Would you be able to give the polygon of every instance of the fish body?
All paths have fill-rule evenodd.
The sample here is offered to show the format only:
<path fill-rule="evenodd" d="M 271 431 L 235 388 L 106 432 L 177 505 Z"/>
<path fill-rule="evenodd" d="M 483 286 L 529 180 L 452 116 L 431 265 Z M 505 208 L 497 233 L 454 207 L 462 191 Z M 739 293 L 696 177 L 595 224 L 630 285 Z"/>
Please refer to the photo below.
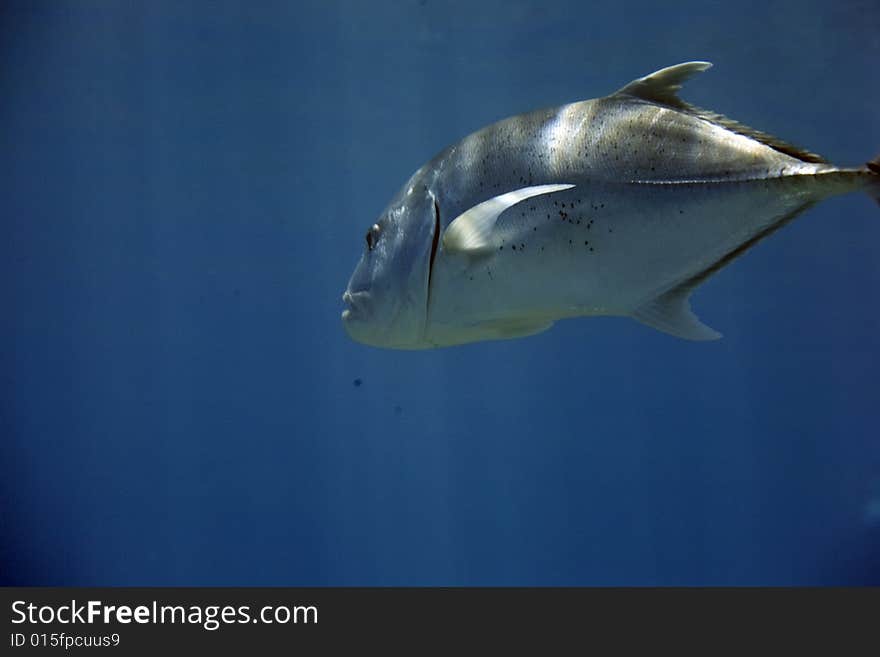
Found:
<path fill-rule="evenodd" d="M 610 96 L 511 117 L 476 132 L 438 154 L 413 175 L 367 234 L 367 247 L 343 297 L 348 306 L 342 319 L 352 339 L 377 346 L 416 349 L 532 335 L 564 318 L 603 315 L 629 316 L 657 329 L 686 339 L 705 340 L 721 336 L 691 313 L 688 297 L 699 284 L 750 247 L 823 198 L 859 189 L 878 194 L 877 162 L 855 169 L 839 169 L 822 158 L 713 113 L 689 106 L 676 95 L 685 79 L 710 67 L 706 62 L 689 62 L 640 78 Z"/>

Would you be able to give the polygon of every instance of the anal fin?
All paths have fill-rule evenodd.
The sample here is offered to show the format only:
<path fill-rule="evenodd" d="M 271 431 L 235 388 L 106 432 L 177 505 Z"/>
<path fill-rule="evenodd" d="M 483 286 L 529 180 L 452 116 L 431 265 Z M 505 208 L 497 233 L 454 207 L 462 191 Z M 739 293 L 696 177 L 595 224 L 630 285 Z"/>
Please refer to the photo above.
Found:
<path fill-rule="evenodd" d="M 631 316 L 642 323 L 669 334 L 689 340 L 713 340 L 722 337 L 720 333 L 702 323 L 690 308 L 689 297 L 699 285 L 768 236 L 786 225 L 815 203 L 815 199 L 810 199 L 774 220 L 763 229 L 694 276 L 637 309 Z"/>
<path fill-rule="evenodd" d="M 655 329 L 680 338 L 697 341 L 704 341 L 720 339 L 721 334 L 700 321 L 690 307 L 689 298 L 695 286 L 686 283 L 659 296 L 643 306 L 633 313 L 632 317 L 638 321 Z"/>

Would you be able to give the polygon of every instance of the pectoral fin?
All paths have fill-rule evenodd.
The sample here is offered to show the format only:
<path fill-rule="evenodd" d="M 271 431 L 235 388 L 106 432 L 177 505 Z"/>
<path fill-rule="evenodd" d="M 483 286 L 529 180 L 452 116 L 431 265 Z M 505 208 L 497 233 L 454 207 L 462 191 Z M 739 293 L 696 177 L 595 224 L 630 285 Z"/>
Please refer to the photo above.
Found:
<path fill-rule="evenodd" d="M 632 314 L 633 318 L 642 323 L 653 328 L 680 338 L 698 341 L 715 340 L 721 338 L 721 334 L 700 321 L 690 308 L 689 297 L 695 287 L 689 285 L 683 285 L 663 294 L 640 308 Z"/>
<path fill-rule="evenodd" d="M 571 184 L 549 184 L 522 188 L 491 198 L 468 209 L 453 220 L 446 229 L 441 243 L 446 251 L 474 254 L 484 253 L 495 248 L 494 230 L 497 219 L 505 210 L 528 198 L 540 195 L 568 189 L 575 186 Z"/>

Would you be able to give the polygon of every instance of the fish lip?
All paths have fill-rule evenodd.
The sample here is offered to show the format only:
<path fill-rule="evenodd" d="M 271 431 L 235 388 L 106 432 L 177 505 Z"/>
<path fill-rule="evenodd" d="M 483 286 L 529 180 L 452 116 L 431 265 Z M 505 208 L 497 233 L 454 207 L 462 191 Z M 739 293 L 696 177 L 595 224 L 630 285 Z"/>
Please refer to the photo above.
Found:
<path fill-rule="evenodd" d="M 369 294 L 366 290 L 354 291 L 346 290 L 342 296 L 342 301 L 348 306 L 342 312 L 341 316 L 343 321 L 348 321 L 363 316 L 366 312 L 366 304 Z"/>

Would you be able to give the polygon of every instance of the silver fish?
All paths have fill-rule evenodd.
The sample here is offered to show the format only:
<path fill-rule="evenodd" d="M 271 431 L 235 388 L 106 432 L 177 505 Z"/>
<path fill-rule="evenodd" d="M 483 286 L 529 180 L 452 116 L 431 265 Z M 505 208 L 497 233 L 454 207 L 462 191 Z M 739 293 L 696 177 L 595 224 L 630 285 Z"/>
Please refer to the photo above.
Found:
<path fill-rule="evenodd" d="M 687 79 L 709 68 L 711 63 L 695 61 L 672 66 L 636 80 L 609 96 L 511 117 L 484 128 L 442 151 L 414 174 L 367 232 L 365 249 L 344 294 L 343 324 L 353 340 L 384 348 L 419 349 L 530 335 L 546 330 L 558 319 L 601 315 L 628 316 L 661 331 L 690 340 L 712 340 L 721 336 L 692 313 L 688 297 L 704 280 L 814 204 L 830 196 L 861 189 L 880 200 L 880 157 L 859 168 L 837 168 L 821 157 L 680 99 L 677 93 Z"/>

